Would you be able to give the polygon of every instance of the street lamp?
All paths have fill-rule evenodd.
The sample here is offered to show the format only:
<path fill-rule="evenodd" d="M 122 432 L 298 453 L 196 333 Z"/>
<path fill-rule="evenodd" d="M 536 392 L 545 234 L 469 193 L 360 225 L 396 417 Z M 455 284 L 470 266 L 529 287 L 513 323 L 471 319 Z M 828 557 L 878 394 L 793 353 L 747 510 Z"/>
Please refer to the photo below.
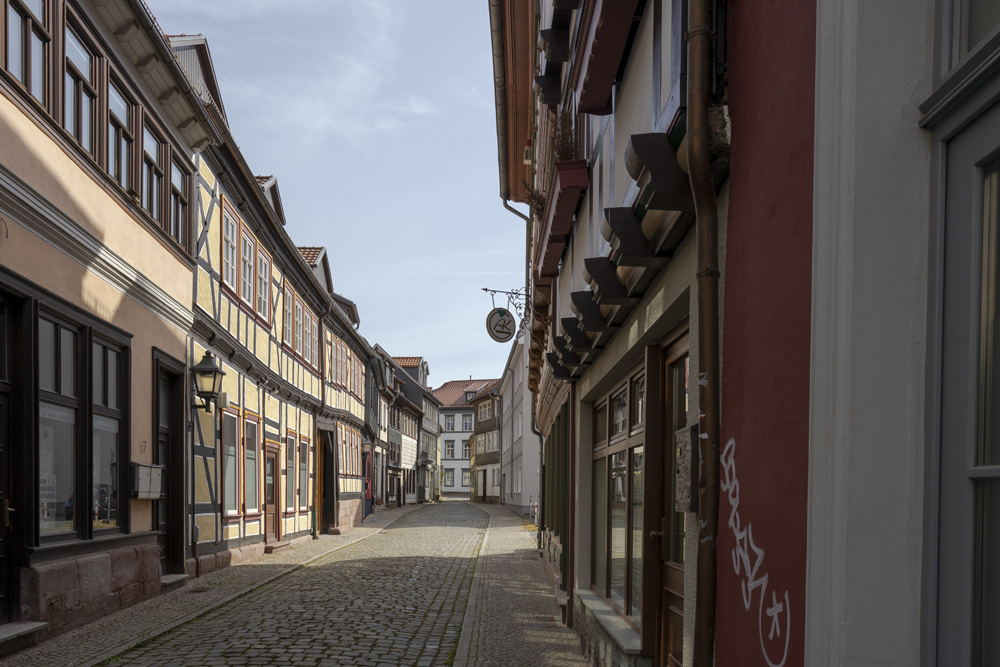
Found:
<path fill-rule="evenodd" d="M 211 403 L 217 401 L 221 390 L 222 381 L 225 374 L 221 367 L 217 366 L 211 353 L 206 351 L 203 358 L 194 366 L 190 370 L 195 382 L 195 392 L 198 398 L 202 400 L 202 405 L 194 404 L 192 409 L 203 409 L 207 412 L 211 412 Z"/>

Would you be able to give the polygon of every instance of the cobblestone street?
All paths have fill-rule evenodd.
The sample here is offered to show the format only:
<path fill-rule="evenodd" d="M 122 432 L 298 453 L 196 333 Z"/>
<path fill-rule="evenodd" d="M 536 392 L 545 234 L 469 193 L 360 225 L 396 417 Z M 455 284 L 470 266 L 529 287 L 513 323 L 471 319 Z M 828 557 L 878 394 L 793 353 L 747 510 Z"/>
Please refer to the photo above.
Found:
<path fill-rule="evenodd" d="M 574 633 L 556 622 L 557 609 L 534 545 L 534 533 L 505 508 L 452 501 L 380 512 L 345 536 L 303 541 L 288 550 L 191 580 L 182 588 L 57 637 L 33 649 L 9 657 L 4 665 L 357 665 L 361 667 L 398 666 L 585 665 Z"/>

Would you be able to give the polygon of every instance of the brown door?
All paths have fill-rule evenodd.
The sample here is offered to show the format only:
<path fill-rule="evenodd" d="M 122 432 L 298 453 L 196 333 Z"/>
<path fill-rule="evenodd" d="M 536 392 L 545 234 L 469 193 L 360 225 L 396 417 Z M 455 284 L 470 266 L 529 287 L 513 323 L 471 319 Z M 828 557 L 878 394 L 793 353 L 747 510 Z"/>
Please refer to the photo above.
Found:
<path fill-rule="evenodd" d="M 157 352 L 155 359 L 156 372 L 155 395 L 156 419 L 154 463 L 163 466 L 161 496 L 154 504 L 154 518 L 161 552 L 160 563 L 161 575 L 184 573 L 185 550 L 184 537 L 185 514 L 183 445 L 181 440 L 183 432 L 183 388 L 184 368 L 182 364 Z"/>
<path fill-rule="evenodd" d="M 265 522 L 265 541 L 269 543 L 277 540 L 278 533 L 277 528 L 277 515 L 276 506 L 277 486 L 276 482 L 277 468 L 277 452 L 267 449 L 265 456 L 265 486 L 264 490 Z"/>
<path fill-rule="evenodd" d="M 688 373 L 689 369 L 687 352 L 669 350 L 666 360 L 666 376 L 665 409 L 666 421 L 665 438 L 670 446 L 665 449 L 664 464 L 664 488 L 663 509 L 664 547 L 661 552 L 661 575 L 662 589 L 660 597 L 660 643 L 657 662 L 660 667 L 678 667 L 682 666 L 683 638 L 685 513 L 675 511 L 674 488 L 676 449 L 675 432 L 683 428 L 687 422 L 688 402 Z"/>

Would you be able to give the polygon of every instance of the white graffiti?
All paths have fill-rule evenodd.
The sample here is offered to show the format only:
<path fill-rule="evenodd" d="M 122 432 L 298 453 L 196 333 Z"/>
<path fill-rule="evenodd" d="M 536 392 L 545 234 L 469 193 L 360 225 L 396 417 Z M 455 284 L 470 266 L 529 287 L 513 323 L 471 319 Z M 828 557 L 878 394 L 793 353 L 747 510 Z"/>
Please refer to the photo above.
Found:
<path fill-rule="evenodd" d="M 787 659 L 791 617 L 788 591 L 780 598 L 772 589 L 770 604 L 765 608 L 769 575 L 762 567 L 765 551 L 754 542 L 751 523 L 744 525 L 739 512 L 740 496 L 740 486 L 735 467 L 735 439 L 731 438 L 724 447 L 720 461 L 722 472 L 721 491 L 727 495 L 730 507 L 728 525 L 733 533 L 736 545 L 732 551 L 732 561 L 735 574 L 740 578 L 743 604 L 747 612 L 751 610 L 754 595 L 758 592 L 758 626 L 761 649 L 769 667 L 783 667 Z M 775 646 L 783 638 L 783 650 L 779 659 L 773 659 L 769 650 L 776 653 Z M 767 624 L 767 641 L 765 642 L 765 616 Z"/>

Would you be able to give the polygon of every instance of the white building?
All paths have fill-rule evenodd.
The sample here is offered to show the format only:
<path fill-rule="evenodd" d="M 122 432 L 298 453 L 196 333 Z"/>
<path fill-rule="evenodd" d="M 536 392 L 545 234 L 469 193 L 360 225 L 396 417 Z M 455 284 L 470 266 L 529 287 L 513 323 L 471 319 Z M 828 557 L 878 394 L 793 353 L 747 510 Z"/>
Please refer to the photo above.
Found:
<path fill-rule="evenodd" d="M 501 406 L 500 425 L 501 452 L 500 457 L 501 495 L 500 502 L 518 514 L 532 516 L 532 508 L 538 499 L 539 475 L 539 439 L 532 429 L 532 397 L 525 381 L 528 368 L 528 359 L 524 349 L 525 336 L 522 330 L 512 347 L 500 385 Z"/>

